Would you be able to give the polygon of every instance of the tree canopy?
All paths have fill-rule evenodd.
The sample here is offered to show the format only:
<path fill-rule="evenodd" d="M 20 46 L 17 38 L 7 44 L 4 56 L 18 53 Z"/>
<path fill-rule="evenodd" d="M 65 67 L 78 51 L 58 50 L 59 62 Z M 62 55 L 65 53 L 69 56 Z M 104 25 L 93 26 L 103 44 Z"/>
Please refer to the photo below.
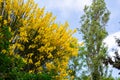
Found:
<path fill-rule="evenodd" d="M 84 43 L 86 48 L 85 50 L 85 54 L 87 66 L 89 71 L 90 71 L 90 75 L 92 80 L 101 80 L 104 73 L 103 72 L 104 70 L 102 62 L 102 58 L 104 58 L 106 53 L 106 50 L 102 44 L 103 39 L 106 37 L 107 33 L 106 29 L 105 28 L 107 21 L 108 23 L 109 17 L 110 12 L 107 10 L 104 0 L 93 0 L 92 5 L 89 7 L 86 6 L 84 9 L 85 14 L 81 17 L 81 26 L 80 31 L 81 31 L 83 35 L 83 39 L 85 43 Z"/>
<path fill-rule="evenodd" d="M 33 2 L 35 1 L 34 0 L 30 0 L 26 1 L 22 0 L 0 0 L 0 35 L 1 33 L 0 40 L 0 52 L 1 52 L 10 56 L 17 56 L 21 57 L 26 64 L 23 68 L 24 71 L 31 73 L 46 73 L 50 74 L 50 72 L 54 74 L 53 78 L 58 79 L 56 80 L 66 79 L 68 74 L 67 73 L 67 67 L 69 60 L 71 56 L 77 56 L 78 50 L 77 43 L 77 39 L 72 36 L 75 32 L 77 30 L 73 30 L 69 29 L 69 26 L 67 22 L 64 24 L 59 24 L 55 22 L 55 18 L 50 12 L 46 12 L 45 13 L 44 8 L 39 8 L 37 4 Z M 4 45 L 8 44 L 7 47 Z"/>
<path fill-rule="evenodd" d="M 80 21 L 81 25 L 79 30 L 82 35 L 84 46 L 82 47 L 80 47 L 79 55 L 78 56 L 80 57 L 74 57 L 73 60 L 74 64 L 77 64 L 73 66 L 76 71 L 76 69 L 80 70 L 82 70 L 78 72 L 83 76 L 76 76 L 79 78 L 85 80 L 83 79 L 88 80 L 104 80 L 102 79 L 107 78 L 106 75 L 107 75 L 105 71 L 107 71 L 104 69 L 106 69 L 104 65 L 103 67 L 103 63 L 104 59 L 106 56 L 107 49 L 104 46 L 102 42 L 105 37 L 107 36 L 107 32 L 105 26 L 106 28 L 107 21 L 108 23 L 110 13 L 106 7 L 106 5 L 104 1 L 105 0 L 92 0 L 92 4 L 89 6 L 85 6 L 84 11 L 84 12 L 83 16 L 82 16 Z M 82 71 L 84 73 L 81 73 Z"/>

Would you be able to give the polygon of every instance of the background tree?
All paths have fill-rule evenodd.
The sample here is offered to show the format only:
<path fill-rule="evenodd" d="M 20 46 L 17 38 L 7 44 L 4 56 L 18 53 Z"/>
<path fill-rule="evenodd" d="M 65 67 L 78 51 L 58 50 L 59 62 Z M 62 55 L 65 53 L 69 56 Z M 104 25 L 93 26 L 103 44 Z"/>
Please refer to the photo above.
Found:
<path fill-rule="evenodd" d="M 86 60 L 86 47 L 85 47 L 83 42 L 80 42 L 79 45 L 79 52 L 77 57 L 73 57 L 70 59 L 69 68 L 71 71 L 69 74 L 71 77 L 72 75 L 74 79 L 77 80 L 91 80 L 91 77 L 90 72 L 88 68 L 88 66 Z M 112 73 L 112 72 L 108 70 L 109 66 L 105 66 L 104 64 L 105 60 L 108 60 L 104 58 L 102 58 L 103 62 L 102 60 L 104 67 L 103 76 L 101 76 L 101 80 L 120 80 L 118 79 L 113 77 L 111 73 Z"/>
<path fill-rule="evenodd" d="M 80 30 L 83 35 L 84 44 L 85 46 L 84 53 L 84 57 L 86 61 L 87 68 L 89 72 L 88 76 L 90 73 L 91 80 L 102 80 L 102 79 L 104 76 L 104 69 L 105 69 L 103 65 L 103 59 L 105 58 L 106 54 L 106 49 L 102 44 L 103 39 L 106 37 L 107 33 L 105 28 L 107 21 L 108 23 L 110 13 L 107 9 L 104 0 L 93 0 L 91 6 L 85 6 L 84 10 L 85 14 L 81 17 L 81 25 Z"/>

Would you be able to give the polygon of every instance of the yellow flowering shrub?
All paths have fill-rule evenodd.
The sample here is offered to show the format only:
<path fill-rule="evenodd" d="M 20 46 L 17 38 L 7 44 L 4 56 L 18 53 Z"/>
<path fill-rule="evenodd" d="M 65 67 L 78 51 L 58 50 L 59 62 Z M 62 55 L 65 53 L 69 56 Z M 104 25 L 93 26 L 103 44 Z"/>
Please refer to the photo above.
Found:
<path fill-rule="evenodd" d="M 67 70 L 69 59 L 73 56 L 77 56 L 78 50 L 77 45 L 78 47 L 77 40 L 77 39 L 71 36 L 75 33 L 75 30 L 70 30 L 69 27 L 68 23 L 62 24 L 58 24 L 55 22 L 55 18 L 57 18 L 52 15 L 52 13 L 46 12 L 45 14 L 44 8 L 39 8 L 34 2 L 34 0 L 27 0 L 26 2 L 23 0 L 0 0 L 1 5 L 0 7 L 2 7 L 3 14 L 0 14 L 0 20 L 4 21 L 3 22 L 3 25 L 8 25 L 10 32 L 11 30 L 12 38 L 9 40 L 11 44 L 9 45 L 10 53 L 8 54 L 13 55 L 18 54 L 22 57 L 24 58 L 25 62 L 27 62 L 27 67 L 26 65 L 25 70 L 31 73 L 43 73 L 41 72 L 46 71 L 48 72 L 52 70 L 53 70 L 55 74 L 57 74 L 58 75 L 54 76 L 57 80 L 60 80 L 67 79 Z M 3 52 L 5 52 L 4 49 Z"/>

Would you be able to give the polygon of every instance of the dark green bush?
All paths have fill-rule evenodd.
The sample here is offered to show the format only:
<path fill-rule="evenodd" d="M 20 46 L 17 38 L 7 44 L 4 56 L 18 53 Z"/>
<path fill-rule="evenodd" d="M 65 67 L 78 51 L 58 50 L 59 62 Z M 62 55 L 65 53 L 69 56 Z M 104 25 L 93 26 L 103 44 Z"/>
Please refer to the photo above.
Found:
<path fill-rule="evenodd" d="M 0 80 L 51 80 L 52 79 L 52 75 L 51 74 L 43 73 L 40 74 L 36 73 L 30 73 L 23 71 L 23 69 L 25 65 L 25 64 L 22 60 L 21 58 L 16 58 L 13 56 L 9 56 L 5 54 L 1 53 L 0 54 Z"/>

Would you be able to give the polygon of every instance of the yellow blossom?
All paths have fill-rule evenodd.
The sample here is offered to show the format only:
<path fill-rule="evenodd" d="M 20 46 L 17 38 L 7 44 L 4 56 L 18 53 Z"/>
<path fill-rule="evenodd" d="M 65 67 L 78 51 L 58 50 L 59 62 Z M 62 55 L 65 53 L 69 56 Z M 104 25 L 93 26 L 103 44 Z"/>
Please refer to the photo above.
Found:
<path fill-rule="evenodd" d="M 29 59 L 29 63 L 33 63 L 32 59 Z"/>
<path fill-rule="evenodd" d="M 4 20 L 4 25 L 8 24 L 7 23 L 7 20 Z"/>
<path fill-rule="evenodd" d="M 29 70 L 29 73 L 32 73 L 33 71 L 34 70 Z"/>
<path fill-rule="evenodd" d="M 2 16 L 0 16 L 0 20 L 2 20 Z"/>
<path fill-rule="evenodd" d="M 4 49 L 3 48 L 2 53 L 5 53 L 8 52 Z"/>
<path fill-rule="evenodd" d="M 10 44 L 10 48 L 9 46 L 10 51 L 9 55 L 17 54 L 21 57 L 22 57 L 24 62 L 32 65 L 32 69 L 31 70 L 27 69 L 30 73 L 34 73 L 35 69 L 38 73 L 41 72 L 42 74 L 42 70 L 46 70 L 45 69 L 49 71 L 53 69 L 54 69 L 55 74 L 57 74 L 57 75 L 53 77 L 56 77 L 56 80 L 65 80 L 67 75 L 67 69 L 69 60 L 72 56 L 76 56 L 78 52 L 78 44 L 76 38 L 75 39 L 72 35 L 77 31 L 69 29 L 69 25 L 67 22 L 64 24 L 60 24 L 56 23 L 55 19 L 56 17 L 52 15 L 53 14 L 49 12 L 45 12 L 45 8 L 40 8 L 35 4 L 34 0 L 27 0 L 24 4 L 24 0 L 11 0 L 13 1 L 7 0 L 6 4 L 5 5 L 5 12 L 9 15 L 5 15 L 9 18 L 4 20 L 4 25 L 8 24 L 9 30 L 11 32 L 12 36 L 13 37 L 9 40 Z M 2 18 L 2 16 L 0 16 L 0 21 Z M 5 53 L 5 50 L 2 51 Z"/>

